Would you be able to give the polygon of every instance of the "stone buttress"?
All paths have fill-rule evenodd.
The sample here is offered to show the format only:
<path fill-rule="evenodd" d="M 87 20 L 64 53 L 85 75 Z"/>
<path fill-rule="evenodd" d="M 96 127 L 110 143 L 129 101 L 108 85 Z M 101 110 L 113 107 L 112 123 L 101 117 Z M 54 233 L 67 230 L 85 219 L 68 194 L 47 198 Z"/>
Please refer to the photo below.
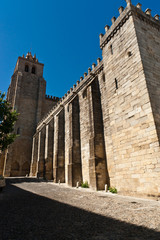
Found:
<path fill-rule="evenodd" d="M 65 182 L 69 185 L 74 187 L 82 182 L 87 181 L 91 188 L 97 190 L 103 190 L 106 184 L 112 187 L 116 187 L 119 193 L 123 194 L 147 197 L 156 197 L 160 196 L 160 114 L 159 106 L 160 98 L 160 43 L 160 23 L 158 14 L 152 17 L 150 8 L 143 13 L 140 2 L 134 7 L 130 0 L 126 0 L 127 4 L 126 8 L 119 7 L 119 18 L 112 17 L 112 26 L 105 25 L 105 34 L 100 34 L 100 47 L 102 50 L 102 60 L 97 59 L 97 65 L 93 63 L 91 68 L 76 83 L 38 123 L 35 134 L 33 139 L 31 171 L 33 175 L 53 179 L 55 183 L 60 182 Z M 20 73 L 19 78 L 23 78 Z"/>

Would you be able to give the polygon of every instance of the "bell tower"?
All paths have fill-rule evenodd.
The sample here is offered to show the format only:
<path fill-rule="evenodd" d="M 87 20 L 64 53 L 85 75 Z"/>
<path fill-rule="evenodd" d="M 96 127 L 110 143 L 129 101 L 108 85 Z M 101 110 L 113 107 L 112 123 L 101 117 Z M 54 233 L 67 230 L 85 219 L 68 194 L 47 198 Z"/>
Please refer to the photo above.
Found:
<path fill-rule="evenodd" d="M 16 110 L 19 114 L 18 119 L 14 127 L 14 131 L 18 136 L 13 144 L 9 146 L 6 161 L 4 165 L 4 176 L 24 176 L 29 173 L 30 169 L 31 154 L 32 148 L 32 138 L 35 132 L 36 126 L 43 116 L 45 112 L 44 113 L 44 108 L 46 88 L 46 82 L 43 77 L 43 70 L 44 64 L 40 63 L 36 57 L 36 55 L 32 56 L 31 52 L 28 52 L 26 56 L 18 57 L 15 69 L 11 79 L 11 83 L 9 87 L 7 95 L 7 99 L 11 104 L 12 108 Z M 53 101 L 50 106 L 54 105 Z"/>

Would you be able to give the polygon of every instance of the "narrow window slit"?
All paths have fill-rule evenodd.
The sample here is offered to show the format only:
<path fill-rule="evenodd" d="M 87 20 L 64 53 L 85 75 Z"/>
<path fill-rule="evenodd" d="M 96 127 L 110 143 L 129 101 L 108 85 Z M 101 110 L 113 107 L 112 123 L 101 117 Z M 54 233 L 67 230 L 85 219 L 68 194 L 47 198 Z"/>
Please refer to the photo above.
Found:
<path fill-rule="evenodd" d="M 110 48 L 111 53 L 113 56 L 113 47 L 111 43 Z"/>
<path fill-rule="evenodd" d="M 105 82 L 105 74 L 102 75 L 103 82 Z"/>
<path fill-rule="evenodd" d="M 116 91 L 118 88 L 118 81 L 115 77 L 115 81 Z"/>

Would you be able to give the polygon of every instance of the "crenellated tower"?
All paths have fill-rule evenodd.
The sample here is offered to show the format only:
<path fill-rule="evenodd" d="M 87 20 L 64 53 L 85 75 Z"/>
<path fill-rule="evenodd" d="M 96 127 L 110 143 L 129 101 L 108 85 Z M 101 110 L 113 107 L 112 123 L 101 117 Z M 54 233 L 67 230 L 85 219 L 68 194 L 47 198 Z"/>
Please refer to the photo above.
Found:
<path fill-rule="evenodd" d="M 139 2 L 135 7 L 130 0 L 126 0 L 127 4 L 126 8 L 119 7 L 119 18 L 112 17 L 112 26 L 105 25 L 105 34 L 100 34 L 100 46 L 102 50 L 105 80 L 105 91 L 102 87 L 103 95 L 108 97 L 102 103 L 104 122 L 104 132 L 106 147 L 108 168 L 110 179 L 111 186 L 116 186 L 119 191 L 127 194 L 153 196 L 160 194 L 159 184 L 160 168 L 159 162 L 160 152 L 160 112 L 159 108 L 160 98 L 160 53 L 160 23 L 158 15 L 152 16 L 150 9 L 142 10 L 142 6 Z"/>
<path fill-rule="evenodd" d="M 127 5 L 126 8 L 120 7 L 118 18 L 112 17 L 112 26 L 105 25 L 105 34 L 100 34 L 100 47 L 102 50 L 102 62 L 98 57 L 97 66 L 93 63 L 91 68 L 77 82 L 64 96 L 54 108 L 38 123 L 33 143 L 32 163 L 33 169 L 32 174 L 48 177 L 53 176 L 55 182 L 65 182 L 71 186 L 87 181 L 92 189 L 104 190 L 106 184 L 109 186 L 117 188 L 119 193 L 131 195 L 150 197 L 160 197 L 160 110 L 159 106 L 160 100 L 160 46 L 159 42 L 160 38 L 160 23 L 158 14 L 152 17 L 150 8 L 142 11 L 140 2 L 135 7 L 130 0 L 126 0 Z"/>
<path fill-rule="evenodd" d="M 14 128 L 14 132 L 19 135 L 16 139 L 14 143 L 9 147 L 8 151 L 7 158 L 4 169 L 4 176 L 24 176 L 29 173 L 30 169 L 31 154 L 32 148 L 32 138 L 36 128 L 37 124 L 46 113 L 55 105 L 59 98 L 46 97 L 46 82 L 43 77 L 43 70 L 44 64 L 40 63 L 36 57 L 36 55 L 32 56 L 31 52 L 28 52 L 26 56 L 18 57 L 16 65 L 7 94 L 7 99 L 11 104 L 12 108 L 17 110 L 19 116 Z"/>
<path fill-rule="evenodd" d="M 160 20 L 157 14 L 153 17 L 150 9 L 142 10 L 140 2 L 135 7 L 130 0 L 126 0 L 127 6 L 119 8 L 119 15 L 117 19 L 113 17 L 111 26 L 105 25 L 105 34 L 100 34 L 100 47 L 102 51 L 102 60 L 97 58 L 97 66 L 94 62 L 91 67 L 70 89 L 61 99 L 45 95 L 46 83 L 43 77 L 43 65 L 29 52 L 26 57 L 19 57 L 12 79 L 7 96 L 12 105 L 20 114 L 15 126 L 15 131 L 19 136 L 9 149 L 5 166 L 5 176 L 15 176 L 28 174 L 31 160 L 30 176 L 38 176 L 47 179 L 53 179 L 55 183 L 64 182 L 71 186 L 78 186 L 82 182 L 88 182 L 91 189 L 102 190 L 107 186 L 116 187 L 119 193 L 123 194 L 158 198 L 160 194 L 160 112 L 159 104 L 160 100 Z M 0 157 L 0 170 L 2 165 Z M 32 159 L 31 156 L 31 144 L 32 146 Z"/>

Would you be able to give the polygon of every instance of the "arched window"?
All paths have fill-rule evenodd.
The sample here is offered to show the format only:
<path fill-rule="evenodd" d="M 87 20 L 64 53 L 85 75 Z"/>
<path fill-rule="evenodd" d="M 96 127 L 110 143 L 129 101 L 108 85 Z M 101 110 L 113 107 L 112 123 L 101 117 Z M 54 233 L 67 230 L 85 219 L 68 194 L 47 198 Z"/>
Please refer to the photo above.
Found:
<path fill-rule="evenodd" d="M 25 65 L 25 72 L 29 72 L 29 66 L 27 65 Z"/>
<path fill-rule="evenodd" d="M 36 71 L 35 67 L 32 67 L 32 73 L 35 74 L 36 72 Z"/>

